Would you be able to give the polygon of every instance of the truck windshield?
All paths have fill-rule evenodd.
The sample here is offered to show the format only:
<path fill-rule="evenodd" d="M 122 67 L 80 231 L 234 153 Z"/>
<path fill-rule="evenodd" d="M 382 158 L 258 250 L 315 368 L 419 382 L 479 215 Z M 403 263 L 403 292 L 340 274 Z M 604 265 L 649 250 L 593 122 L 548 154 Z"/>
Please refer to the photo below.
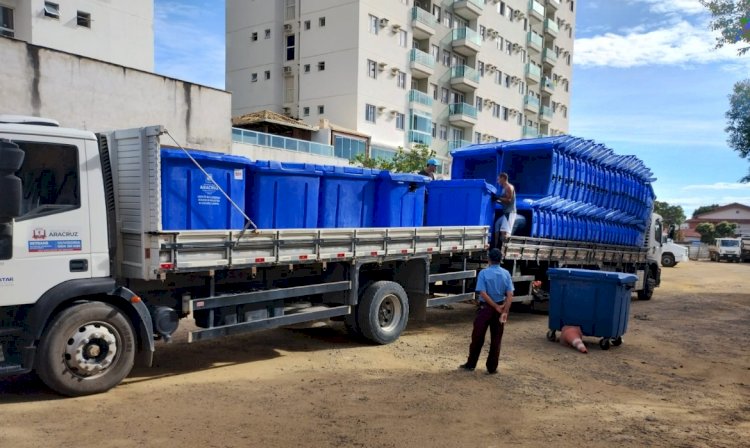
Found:
<path fill-rule="evenodd" d="M 720 246 L 723 247 L 738 247 L 740 243 L 740 241 L 738 240 L 723 240 L 720 242 Z"/>

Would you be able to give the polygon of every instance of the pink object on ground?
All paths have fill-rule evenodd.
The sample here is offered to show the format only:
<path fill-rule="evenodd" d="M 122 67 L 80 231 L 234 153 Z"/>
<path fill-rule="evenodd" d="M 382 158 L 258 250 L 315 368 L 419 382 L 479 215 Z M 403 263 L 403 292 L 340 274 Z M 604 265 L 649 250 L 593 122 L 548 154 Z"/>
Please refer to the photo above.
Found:
<path fill-rule="evenodd" d="M 564 326 L 561 331 L 560 338 L 560 343 L 566 344 L 576 349 L 582 353 L 588 353 L 587 349 L 585 345 L 582 340 L 582 333 L 580 327 L 576 326 Z"/>

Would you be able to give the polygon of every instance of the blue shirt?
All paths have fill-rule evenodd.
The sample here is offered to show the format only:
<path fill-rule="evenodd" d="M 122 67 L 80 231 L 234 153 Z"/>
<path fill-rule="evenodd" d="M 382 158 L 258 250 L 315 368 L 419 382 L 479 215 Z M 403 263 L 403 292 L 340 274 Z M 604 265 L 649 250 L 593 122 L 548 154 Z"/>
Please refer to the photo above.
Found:
<path fill-rule="evenodd" d="M 479 273 L 475 290 L 478 294 L 483 291 L 489 295 L 495 303 L 500 304 L 504 302 L 507 292 L 513 292 L 514 288 L 510 273 L 499 265 L 491 265 Z M 480 295 L 480 301 L 484 302 Z"/>

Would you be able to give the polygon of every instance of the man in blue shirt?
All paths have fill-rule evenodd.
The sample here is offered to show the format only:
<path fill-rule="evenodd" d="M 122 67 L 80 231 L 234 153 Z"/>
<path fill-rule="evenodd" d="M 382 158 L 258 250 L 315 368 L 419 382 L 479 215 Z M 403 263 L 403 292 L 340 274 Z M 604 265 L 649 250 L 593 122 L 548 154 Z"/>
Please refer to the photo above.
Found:
<path fill-rule="evenodd" d="M 504 327 L 512 301 L 514 289 L 510 273 L 500 266 L 502 255 L 499 249 L 493 248 L 489 253 L 490 266 L 479 273 L 475 291 L 480 294 L 479 305 L 474 322 L 471 345 L 467 362 L 459 367 L 472 372 L 476 367 L 488 327 L 491 335 L 490 349 L 486 364 L 487 372 L 494 375 L 497 371 L 501 343 Z"/>

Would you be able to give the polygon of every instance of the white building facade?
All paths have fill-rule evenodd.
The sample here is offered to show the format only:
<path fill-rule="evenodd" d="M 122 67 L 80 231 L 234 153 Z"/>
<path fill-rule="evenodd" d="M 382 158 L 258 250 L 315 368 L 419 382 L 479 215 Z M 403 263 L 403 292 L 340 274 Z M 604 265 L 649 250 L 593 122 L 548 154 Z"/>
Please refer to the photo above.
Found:
<path fill-rule="evenodd" d="M 15 38 L 37 46 L 46 47 L 153 73 L 154 61 L 153 0 L 57 0 L 53 1 L 37 0 L 0 0 L 0 35 Z"/>
<path fill-rule="evenodd" d="M 567 133 L 571 85 L 575 5 L 573 0 L 274 0 L 228 0 L 227 5 L 226 87 L 233 93 L 232 116 L 265 109 L 289 115 L 313 125 L 323 118 L 344 128 L 370 135 L 370 156 L 388 157 L 398 147 L 412 148 L 415 144 L 427 144 L 447 161 L 449 150 L 472 143 Z M 351 158 L 367 146 L 351 144 L 352 139 L 334 134 L 331 141 L 338 157 Z"/>

